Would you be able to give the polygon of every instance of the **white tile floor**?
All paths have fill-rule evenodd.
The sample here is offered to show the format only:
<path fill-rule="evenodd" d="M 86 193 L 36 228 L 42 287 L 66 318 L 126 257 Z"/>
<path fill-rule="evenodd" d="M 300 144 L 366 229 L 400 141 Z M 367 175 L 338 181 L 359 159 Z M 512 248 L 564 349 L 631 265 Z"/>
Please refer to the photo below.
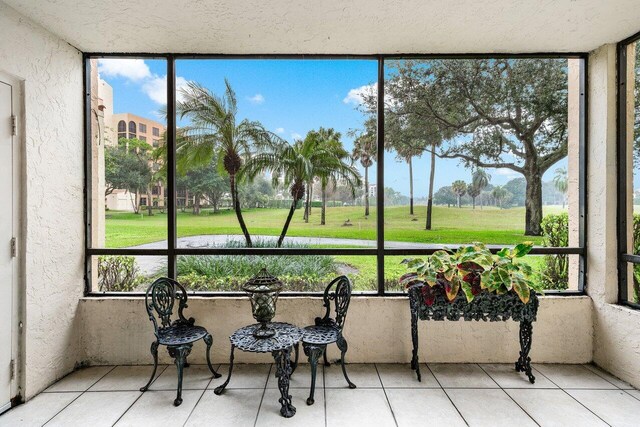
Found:
<path fill-rule="evenodd" d="M 182 406 L 174 408 L 176 372 L 174 366 L 161 366 L 158 376 L 147 393 L 139 393 L 138 388 L 145 383 L 151 371 L 151 366 L 92 367 L 80 370 L 64 378 L 30 401 L 0 416 L 0 426 L 143 426 L 147 425 L 186 426 L 260 426 L 299 425 L 307 427 L 352 426 L 413 426 L 417 425 L 476 426 L 640 426 L 640 391 L 591 365 L 535 365 L 536 384 L 531 385 L 522 374 L 515 373 L 511 364 L 435 364 L 421 365 L 423 381 L 418 383 L 408 365 L 354 364 L 347 366 L 350 377 L 359 387 L 354 390 L 347 389 L 339 364 L 328 367 L 319 367 L 315 404 L 308 407 L 305 402 L 310 382 L 308 365 L 301 365 L 292 378 L 291 394 L 298 413 L 291 420 L 279 416 L 279 395 L 272 365 L 235 365 L 231 382 L 223 396 L 216 396 L 212 390 L 226 378 L 227 365 L 217 367 L 224 377 L 212 381 L 206 366 L 194 365 L 186 370 Z"/>

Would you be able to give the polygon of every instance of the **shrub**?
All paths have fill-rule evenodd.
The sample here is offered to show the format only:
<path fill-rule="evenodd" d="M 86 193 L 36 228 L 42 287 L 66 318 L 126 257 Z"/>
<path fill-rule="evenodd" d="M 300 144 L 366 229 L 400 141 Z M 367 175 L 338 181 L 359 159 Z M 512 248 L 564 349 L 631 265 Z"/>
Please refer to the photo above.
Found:
<path fill-rule="evenodd" d="M 115 256 L 98 256 L 98 282 L 100 291 L 109 292 L 124 292 L 133 291 L 140 283 L 139 271 L 135 261 L 135 257 L 131 256 L 124 256 L 119 255 Z"/>
<path fill-rule="evenodd" d="M 558 289 L 560 290 L 568 288 L 568 255 L 564 254 L 557 254 L 553 255 L 545 255 L 543 267 L 540 272 L 540 279 L 541 283 L 545 289 Z M 569 233 L 568 220 L 568 212 L 555 215 L 546 215 L 543 219 L 541 225 L 544 238 L 544 245 L 550 247 L 564 247 L 568 246 L 568 237 Z"/>
<path fill-rule="evenodd" d="M 190 290 L 195 291 L 241 291 L 241 286 L 251 278 L 263 267 L 267 269 L 269 273 L 279 278 L 286 286 L 286 291 L 321 291 L 336 275 L 338 266 L 333 257 L 324 255 L 307 255 L 303 256 L 289 255 L 272 256 L 244 255 L 225 256 L 221 255 L 195 255 L 178 257 L 177 265 L 178 281 Z M 275 247 L 275 241 L 269 240 L 257 240 L 253 246 L 257 248 Z M 244 247 L 244 241 L 229 241 L 223 246 L 229 248 Z M 292 244 L 286 244 L 285 247 L 305 248 L 306 245 Z"/>

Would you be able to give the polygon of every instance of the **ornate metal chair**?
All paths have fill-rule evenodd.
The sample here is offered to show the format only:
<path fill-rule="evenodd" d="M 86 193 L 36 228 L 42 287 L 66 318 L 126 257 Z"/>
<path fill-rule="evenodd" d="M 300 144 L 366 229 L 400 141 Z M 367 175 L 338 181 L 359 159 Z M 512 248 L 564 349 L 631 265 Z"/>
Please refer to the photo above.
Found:
<path fill-rule="evenodd" d="M 318 360 L 322 354 L 326 366 L 330 366 L 326 353 L 326 348 L 328 344 L 336 343 L 341 352 L 340 362 L 342 366 L 343 374 L 350 388 L 353 389 L 357 386 L 349 380 L 345 365 L 345 357 L 348 347 L 347 342 L 342 334 L 343 329 L 350 301 L 352 288 L 350 280 L 345 276 L 340 276 L 332 281 L 325 289 L 323 297 L 323 305 L 326 310 L 324 317 L 315 319 L 315 325 L 304 328 L 302 338 L 303 349 L 308 358 L 311 368 L 311 384 L 310 395 L 306 403 L 311 406 L 314 402 L 316 374 Z M 335 319 L 330 317 L 332 299 L 335 303 Z M 335 285 L 335 291 L 331 290 Z"/>
<path fill-rule="evenodd" d="M 206 343 L 206 357 L 208 366 L 214 377 L 218 379 L 221 375 L 215 371 L 210 362 L 210 351 L 213 341 L 212 337 L 204 327 L 194 325 L 195 318 L 186 319 L 183 314 L 183 310 L 187 307 L 187 293 L 183 286 L 176 281 L 168 278 L 159 278 L 150 285 L 146 293 L 145 300 L 146 308 L 149 318 L 153 323 L 156 339 L 151 345 L 151 353 L 154 359 L 154 367 L 150 380 L 140 391 L 145 392 L 153 381 L 157 370 L 158 360 L 158 345 L 166 346 L 169 354 L 175 361 L 178 373 L 178 381 L 177 396 L 173 404 L 178 407 L 182 402 L 181 396 L 182 392 L 183 368 L 188 367 L 187 358 L 191 351 L 193 343 L 201 339 Z M 178 301 L 177 318 L 172 321 L 176 301 Z"/>

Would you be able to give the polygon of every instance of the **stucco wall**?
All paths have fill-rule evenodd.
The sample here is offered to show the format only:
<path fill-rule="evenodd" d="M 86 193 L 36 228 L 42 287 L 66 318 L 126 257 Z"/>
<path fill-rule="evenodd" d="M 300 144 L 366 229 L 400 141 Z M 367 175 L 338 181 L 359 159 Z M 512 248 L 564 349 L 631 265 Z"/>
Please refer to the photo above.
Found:
<path fill-rule="evenodd" d="M 85 352 L 82 361 L 88 364 L 151 364 L 149 347 L 153 339 L 152 323 L 147 318 L 143 298 L 82 298 L 80 305 L 80 314 L 82 319 L 81 346 Z M 348 362 L 408 362 L 411 357 L 410 317 L 407 298 L 371 298 L 352 298 L 344 334 L 349 343 Z M 518 324 L 514 322 L 430 322 L 420 322 L 420 357 L 422 361 L 443 362 L 515 362 L 519 351 Z M 592 355 L 592 313 L 591 300 L 587 297 L 542 297 L 538 320 L 534 325 L 534 336 L 531 356 L 535 362 L 581 363 L 590 362 Z M 186 315 L 196 317 L 197 323 L 206 327 L 214 335 L 213 361 L 227 363 L 229 350 L 228 336 L 237 328 L 254 322 L 248 300 L 244 298 L 221 298 L 211 299 L 192 297 Z M 312 324 L 315 317 L 323 314 L 321 300 L 317 298 L 281 298 L 278 303 L 276 320 L 302 325 Z M 269 360 L 266 356 L 236 352 L 236 362 L 265 362 Z M 204 363 L 204 345 L 200 342 L 193 350 L 191 360 L 197 363 Z M 163 349 L 160 354 L 162 364 L 171 362 Z M 335 346 L 329 350 L 330 357 L 337 358 L 339 354 Z"/>
<path fill-rule="evenodd" d="M 594 306 L 594 362 L 608 371 L 640 388 L 640 312 L 615 304 L 618 297 L 618 276 L 616 260 L 617 253 L 616 222 L 617 195 L 616 178 L 616 54 L 615 45 L 606 45 L 593 52 L 590 56 L 589 93 L 589 164 L 588 168 L 589 185 L 587 237 L 588 241 L 588 293 L 592 297 Z"/>
<path fill-rule="evenodd" d="M 20 241 L 23 252 L 24 293 L 26 297 L 26 314 L 22 339 L 26 353 L 21 365 L 29 367 L 25 371 L 23 395 L 29 398 L 57 379 L 73 369 L 78 353 L 75 319 L 79 298 L 82 294 L 83 272 L 83 207 L 82 68 L 81 53 L 71 46 L 0 2 L 0 71 L 10 74 L 23 81 L 25 115 L 24 120 L 23 162 L 25 172 L 21 184 L 24 189 L 23 223 L 24 231 Z"/>

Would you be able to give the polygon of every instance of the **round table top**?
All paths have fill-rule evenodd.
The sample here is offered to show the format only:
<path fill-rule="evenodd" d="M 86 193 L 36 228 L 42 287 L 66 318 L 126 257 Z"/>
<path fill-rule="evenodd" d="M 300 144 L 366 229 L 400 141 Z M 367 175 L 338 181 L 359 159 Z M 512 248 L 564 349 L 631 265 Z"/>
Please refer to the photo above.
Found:
<path fill-rule="evenodd" d="M 254 324 L 240 328 L 233 333 L 230 337 L 231 344 L 244 351 L 261 353 L 270 352 L 281 350 L 288 348 L 299 342 L 302 337 L 302 331 L 294 325 L 288 323 L 278 322 L 267 323 L 268 328 L 273 328 L 276 332 L 274 336 L 269 338 L 257 338 L 253 336 L 253 332 L 261 326 L 260 324 Z"/>

